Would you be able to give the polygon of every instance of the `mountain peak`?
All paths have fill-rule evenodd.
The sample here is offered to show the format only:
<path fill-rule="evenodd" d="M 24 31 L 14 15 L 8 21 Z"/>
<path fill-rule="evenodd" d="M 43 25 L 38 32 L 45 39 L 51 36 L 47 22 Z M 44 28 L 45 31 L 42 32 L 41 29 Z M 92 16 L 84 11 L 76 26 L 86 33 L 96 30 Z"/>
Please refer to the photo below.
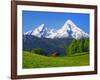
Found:
<path fill-rule="evenodd" d="M 30 34 L 33 35 L 42 38 L 40 37 L 49 38 L 53 38 L 51 39 L 58 38 L 71 38 L 76 39 L 87 38 L 90 36 L 88 34 L 78 27 L 76 26 L 74 22 L 71 21 L 73 20 L 68 19 L 65 23 L 61 28 L 57 30 L 52 29 L 48 29 L 47 26 L 46 28 L 44 24 L 42 24 L 34 30 L 31 32 L 30 30 L 27 34 L 26 32 L 26 36 L 28 33 L 32 33 Z"/>
<path fill-rule="evenodd" d="M 65 23 L 62 28 L 64 29 L 68 29 L 78 27 L 71 21 L 73 20 L 68 19 Z"/>
<path fill-rule="evenodd" d="M 69 19 L 65 22 L 68 23 L 73 23 L 72 20 Z"/>
<path fill-rule="evenodd" d="M 41 24 L 38 28 L 35 29 L 38 29 L 40 31 L 44 29 L 45 28 L 45 24 Z"/>
<path fill-rule="evenodd" d="M 77 28 L 77 27 L 69 18 L 65 23 L 59 30 L 61 33 L 68 31 L 70 31 L 75 28 Z"/>

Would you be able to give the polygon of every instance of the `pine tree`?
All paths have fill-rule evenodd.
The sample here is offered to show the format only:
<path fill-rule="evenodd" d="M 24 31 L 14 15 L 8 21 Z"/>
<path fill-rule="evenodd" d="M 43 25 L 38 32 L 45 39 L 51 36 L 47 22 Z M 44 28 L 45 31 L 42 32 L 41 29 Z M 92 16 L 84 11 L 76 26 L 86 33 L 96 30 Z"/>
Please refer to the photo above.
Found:
<path fill-rule="evenodd" d="M 73 40 L 69 46 L 67 48 L 67 54 L 70 55 L 78 53 L 87 52 L 89 52 L 89 39 L 82 39 L 78 40 Z"/>

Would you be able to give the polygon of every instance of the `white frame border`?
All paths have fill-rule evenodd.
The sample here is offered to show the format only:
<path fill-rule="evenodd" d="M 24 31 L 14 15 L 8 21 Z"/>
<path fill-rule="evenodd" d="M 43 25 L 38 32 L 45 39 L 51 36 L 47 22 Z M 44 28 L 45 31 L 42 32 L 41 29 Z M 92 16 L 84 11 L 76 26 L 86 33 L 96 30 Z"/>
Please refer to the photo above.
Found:
<path fill-rule="evenodd" d="M 39 74 L 54 73 L 74 72 L 89 71 L 94 71 L 94 9 L 87 9 L 71 8 L 65 8 L 55 7 L 39 6 L 31 6 L 21 5 L 17 5 L 17 25 L 18 23 L 17 30 L 17 45 L 18 43 L 17 50 L 17 69 L 18 67 L 17 71 L 17 75 L 35 74 Z M 64 12 L 64 13 L 66 12 L 73 13 L 71 12 L 76 13 L 86 13 L 90 14 L 90 66 L 86 66 L 74 67 L 61 67 L 57 68 L 59 67 L 53 68 L 43 68 L 27 69 L 22 69 L 22 53 L 21 55 L 22 51 L 22 34 L 21 36 L 22 32 L 22 10 L 37 11 L 42 11 L 57 12 Z"/>

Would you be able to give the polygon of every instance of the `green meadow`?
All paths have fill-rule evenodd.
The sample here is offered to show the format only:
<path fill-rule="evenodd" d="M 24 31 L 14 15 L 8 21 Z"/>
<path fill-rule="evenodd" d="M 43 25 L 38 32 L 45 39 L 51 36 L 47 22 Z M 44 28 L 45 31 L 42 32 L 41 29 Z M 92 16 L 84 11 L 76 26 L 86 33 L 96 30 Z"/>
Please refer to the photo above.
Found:
<path fill-rule="evenodd" d="M 33 52 L 23 51 L 23 68 L 39 68 L 54 67 L 63 67 L 67 66 L 65 67 L 71 66 L 69 67 L 74 66 L 85 66 L 89 65 L 89 53 L 87 52 L 80 53 L 67 56 L 46 56 L 37 54 Z"/>

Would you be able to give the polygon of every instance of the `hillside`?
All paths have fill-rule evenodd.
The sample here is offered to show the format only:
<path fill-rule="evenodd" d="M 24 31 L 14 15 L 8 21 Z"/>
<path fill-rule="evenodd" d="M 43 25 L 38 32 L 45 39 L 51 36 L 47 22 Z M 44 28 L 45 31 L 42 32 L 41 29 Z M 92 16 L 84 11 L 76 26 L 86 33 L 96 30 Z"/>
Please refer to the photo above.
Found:
<path fill-rule="evenodd" d="M 33 53 L 27 52 L 28 51 L 23 51 L 23 68 L 37 68 L 52 67 L 62 67 L 67 66 L 65 67 L 72 66 L 85 66 L 89 65 L 89 53 L 85 52 L 86 53 L 80 53 L 76 55 L 67 56 L 53 57 L 44 56 Z"/>

